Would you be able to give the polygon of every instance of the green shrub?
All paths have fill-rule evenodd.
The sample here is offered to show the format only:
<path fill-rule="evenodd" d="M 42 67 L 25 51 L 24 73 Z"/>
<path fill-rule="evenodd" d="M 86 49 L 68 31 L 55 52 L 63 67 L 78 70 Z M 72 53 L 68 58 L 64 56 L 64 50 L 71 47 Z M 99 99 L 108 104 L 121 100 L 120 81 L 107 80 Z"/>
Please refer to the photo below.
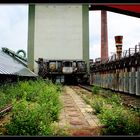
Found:
<path fill-rule="evenodd" d="M 138 116 L 139 118 L 140 116 L 140 108 L 137 112 Z"/>
<path fill-rule="evenodd" d="M 93 99 L 91 103 L 92 108 L 94 109 L 96 113 L 100 113 L 102 110 L 103 106 L 105 102 L 105 100 L 103 98 L 97 97 Z"/>
<path fill-rule="evenodd" d="M 92 93 L 94 94 L 98 94 L 101 88 L 99 86 L 95 85 L 92 87 Z"/>
<path fill-rule="evenodd" d="M 47 83 L 47 82 L 41 79 L 37 79 L 39 80 L 33 80 L 35 81 L 30 80 L 26 81 L 19 81 L 16 83 L 11 84 L 7 84 L 0 86 L 0 93 L 3 93 L 0 96 L 0 108 L 4 107 L 4 106 L 12 101 L 12 99 L 17 98 L 15 99 L 20 100 L 24 94 L 27 94 L 27 98 L 25 98 L 29 101 L 34 101 L 38 100 L 35 98 L 39 95 L 36 94 L 39 94 L 39 90 L 44 87 Z"/>
<path fill-rule="evenodd" d="M 34 81 L 30 81 L 18 82 L 17 86 L 15 86 L 15 90 L 17 87 L 17 91 L 21 91 L 19 92 L 22 93 L 20 97 L 16 95 L 18 94 L 17 93 L 13 93 L 15 98 L 13 102 L 13 106 L 11 120 L 5 127 L 6 127 L 7 133 L 9 135 L 52 135 L 53 133 L 53 129 L 51 125 L 53 122 L 58 120 L 59 115 L 62 105 L 60 102 L 59 97 L 61 89 L 60 90 L 61 85 L 55 85 L 50 82 L 48 82 L 38 79 L 40 80 Z"/>
<path fill-rule="evenodd" d="M 0 109 L 4 107 L 10 103 L 11 103 L 13 96 L 14 95 L 8 94 L 6 94 L 2 91 L 0 91 Z"/>
<path fill-rule="evenodd" d="M 0 100 L 1 98 L 0 105 L 0 109 L 4 107 L 7 103 L 8 98 L 6 96 L 3 92 L 0 91 Z"/>
<path fill-rule="evenodd" d="M 121 97 L 115 94 L 113 94 L 108 98 L 107 102 L 108 100 L 108 103 L 121 105 L 122 102 Z"/>
<path fill-rule="evenodd" d="M 49 113 L 48 113 L 46 109 L 46 105 L 41 105 L 34 103 L 35 104 L 30 104 L 25 100 L 27 99 L 24 99 L 20 102 L 18 102 L 14 101 L 14 105 L 12 111 L 12 116 L 10 123 L 5 125 L 7 132 L 7 134 L 10 135 L 42 135 L 51 134 L 52 132 L 50 126 L 51 122 L 51 118 Z"/>
<path fill-rule="evenodd" d="M 40 92 L 40 90 L 46 86 L 46 83 L 42 80 L 40 79 L 36 81 L 28 81 L 28 86 L 26 88 L 25 87 L 21 89 L 23 89 L 24 94 L 26 91 L 27 95 L 26 100 L 28 101 L 32 101 L 33 102 L 37 101 L 37 97 L 39 96 Z M 21 86 L 21 87 L 23 87 L 22 83 Z M 24 88 L 26 89 L 24 91 Z"/>
<path fill-rule="evenodd" d="M 48 108 L 50 115 L 51 113 L 51 116 L 54 121 L 57 120 L 58 120 L 58 118 L 60 111 L 62 107 L 62 105 L 59 99 L 60 91 L 58 91 L 58 87 L 55 85 L 51 83 L 52 84 L 46 85 L 42 90 L 41 88 L 40 93 L 38 97 L 38 101 L 36 101 L 40 104 L 45 103 L 47 103 L 49 107 L 49 110 Z"/>
<path fill-rule="evenodd" d="M 98 115 L 101 120 L 102 123 L 108 127 L 106 128 L 104 133 L 108 135 L 135 135 L 139 133 L 140 131 L 140 125 L 138 121 L 140 120 L 136 119 L 136 116 L 129 111 L 124 109 L 122 106 L 113 106 L 113 107 L 109 109 L 104 107 L 103 108 L 101 114 Z"/>
<path fill-rule="evenodd" d="M 61 92 L 62 90 L 62 84 L 61 83 L 57 83 L 55 84 L 58 92 Z"/>

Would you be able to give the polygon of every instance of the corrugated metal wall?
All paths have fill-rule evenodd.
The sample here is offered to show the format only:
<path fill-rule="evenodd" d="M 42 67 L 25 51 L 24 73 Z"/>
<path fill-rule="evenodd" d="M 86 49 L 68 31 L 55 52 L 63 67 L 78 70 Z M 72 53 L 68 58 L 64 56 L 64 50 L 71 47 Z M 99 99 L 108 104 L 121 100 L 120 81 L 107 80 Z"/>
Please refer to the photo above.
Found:
<path fill-rule="evenodd" d="M 124 92 L 130 94 L 134 94 L 140 96 L 140 67 L 138 68 L 137 69 L 137 70 L 133 68 L 131 68 L 129 72 L 125 69 L 121 69 L 112 71 L 107 71 L 109 72 L 103 73 L 98 72 L 96 73 L 91 73 L 90 76 L 90 84 L 95 85 L 97 85 L 104 88 L 111 89 L 115 91 L 119 91 Z"/>

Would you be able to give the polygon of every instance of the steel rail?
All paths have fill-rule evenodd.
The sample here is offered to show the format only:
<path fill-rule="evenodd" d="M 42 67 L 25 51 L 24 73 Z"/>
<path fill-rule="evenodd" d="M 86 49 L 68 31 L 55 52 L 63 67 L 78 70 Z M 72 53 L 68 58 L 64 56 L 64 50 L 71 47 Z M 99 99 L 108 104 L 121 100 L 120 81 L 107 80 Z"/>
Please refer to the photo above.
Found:
<path fill-rule="evenodd" d="M 120 93 L 121 96 L 121 98 L 123 100 L 122 102 L 123 102 L 123 105 L 127 106 L 126 106 L 134 109 L 137 109 L 140 110 L 140 106 L 133 105 L 132 103 L 127 103 L 127 101 L 130 101 L 132 99 L 131 97 L 135 97 L 135 96 L 132 96 L 132 95 L 122 94 L 122 92 L 117 92 L 117 93 Z M 81 84 L 78 84 L 78 86 L 86 90 L 88 90 L 88 91 L 92 92 L 92 88 L 90 87 L 90 85 L 81 85 Z M 123 98 L 124 98 L 124 96 L 126 96 L 126 98 L 128 98 L 128 100 L 126 101 Z M 105 96 L 103 95 L 104 97 L 107 97 L 107 95 Z M 136 97 L 138 99 L 138 98 Z M 104 88 L 103 88 L 104 89 Z M 105 89 L 106 90 L 106 89 Z M 122 97 L 123 96 L 123 97 Z M 129 97 L 129 98 L 128 98 Z"/>

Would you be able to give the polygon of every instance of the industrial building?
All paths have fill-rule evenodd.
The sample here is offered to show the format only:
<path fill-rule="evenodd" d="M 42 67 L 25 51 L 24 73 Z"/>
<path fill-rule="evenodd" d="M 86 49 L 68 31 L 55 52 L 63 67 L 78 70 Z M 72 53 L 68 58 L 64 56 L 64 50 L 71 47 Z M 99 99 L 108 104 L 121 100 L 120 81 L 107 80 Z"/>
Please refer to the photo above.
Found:
<path fill-rule="evenodd" d="M 38 64 L 34 61 L 37 60 L 39 59 L 37 58 L 53 59 L 57 60 L 62 59 L 70 59 L 68 60 L 78 59 L 85 60 L 87 64 L 87 65 L 89 69 L 89 29 L 88 16 L 89 8 L 88 4 L 84 5 L 80 4 L 30 4 L 29 6 L 29 10 L 28 43 L 28 67 L 37 74 L 38 72 Z"/>

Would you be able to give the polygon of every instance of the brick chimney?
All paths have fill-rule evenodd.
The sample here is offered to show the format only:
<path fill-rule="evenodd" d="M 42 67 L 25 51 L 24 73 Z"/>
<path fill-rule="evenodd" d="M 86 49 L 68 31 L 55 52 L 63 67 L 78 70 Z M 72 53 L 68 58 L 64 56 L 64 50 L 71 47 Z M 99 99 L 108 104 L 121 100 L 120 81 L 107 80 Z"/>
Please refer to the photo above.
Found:
<path fill-rule="evenodd" d="M 101 61 L 105 59 L 108 59 L 108 38 L 107 23 L 107 11 L 103 10 L 101 10 Z"/>

